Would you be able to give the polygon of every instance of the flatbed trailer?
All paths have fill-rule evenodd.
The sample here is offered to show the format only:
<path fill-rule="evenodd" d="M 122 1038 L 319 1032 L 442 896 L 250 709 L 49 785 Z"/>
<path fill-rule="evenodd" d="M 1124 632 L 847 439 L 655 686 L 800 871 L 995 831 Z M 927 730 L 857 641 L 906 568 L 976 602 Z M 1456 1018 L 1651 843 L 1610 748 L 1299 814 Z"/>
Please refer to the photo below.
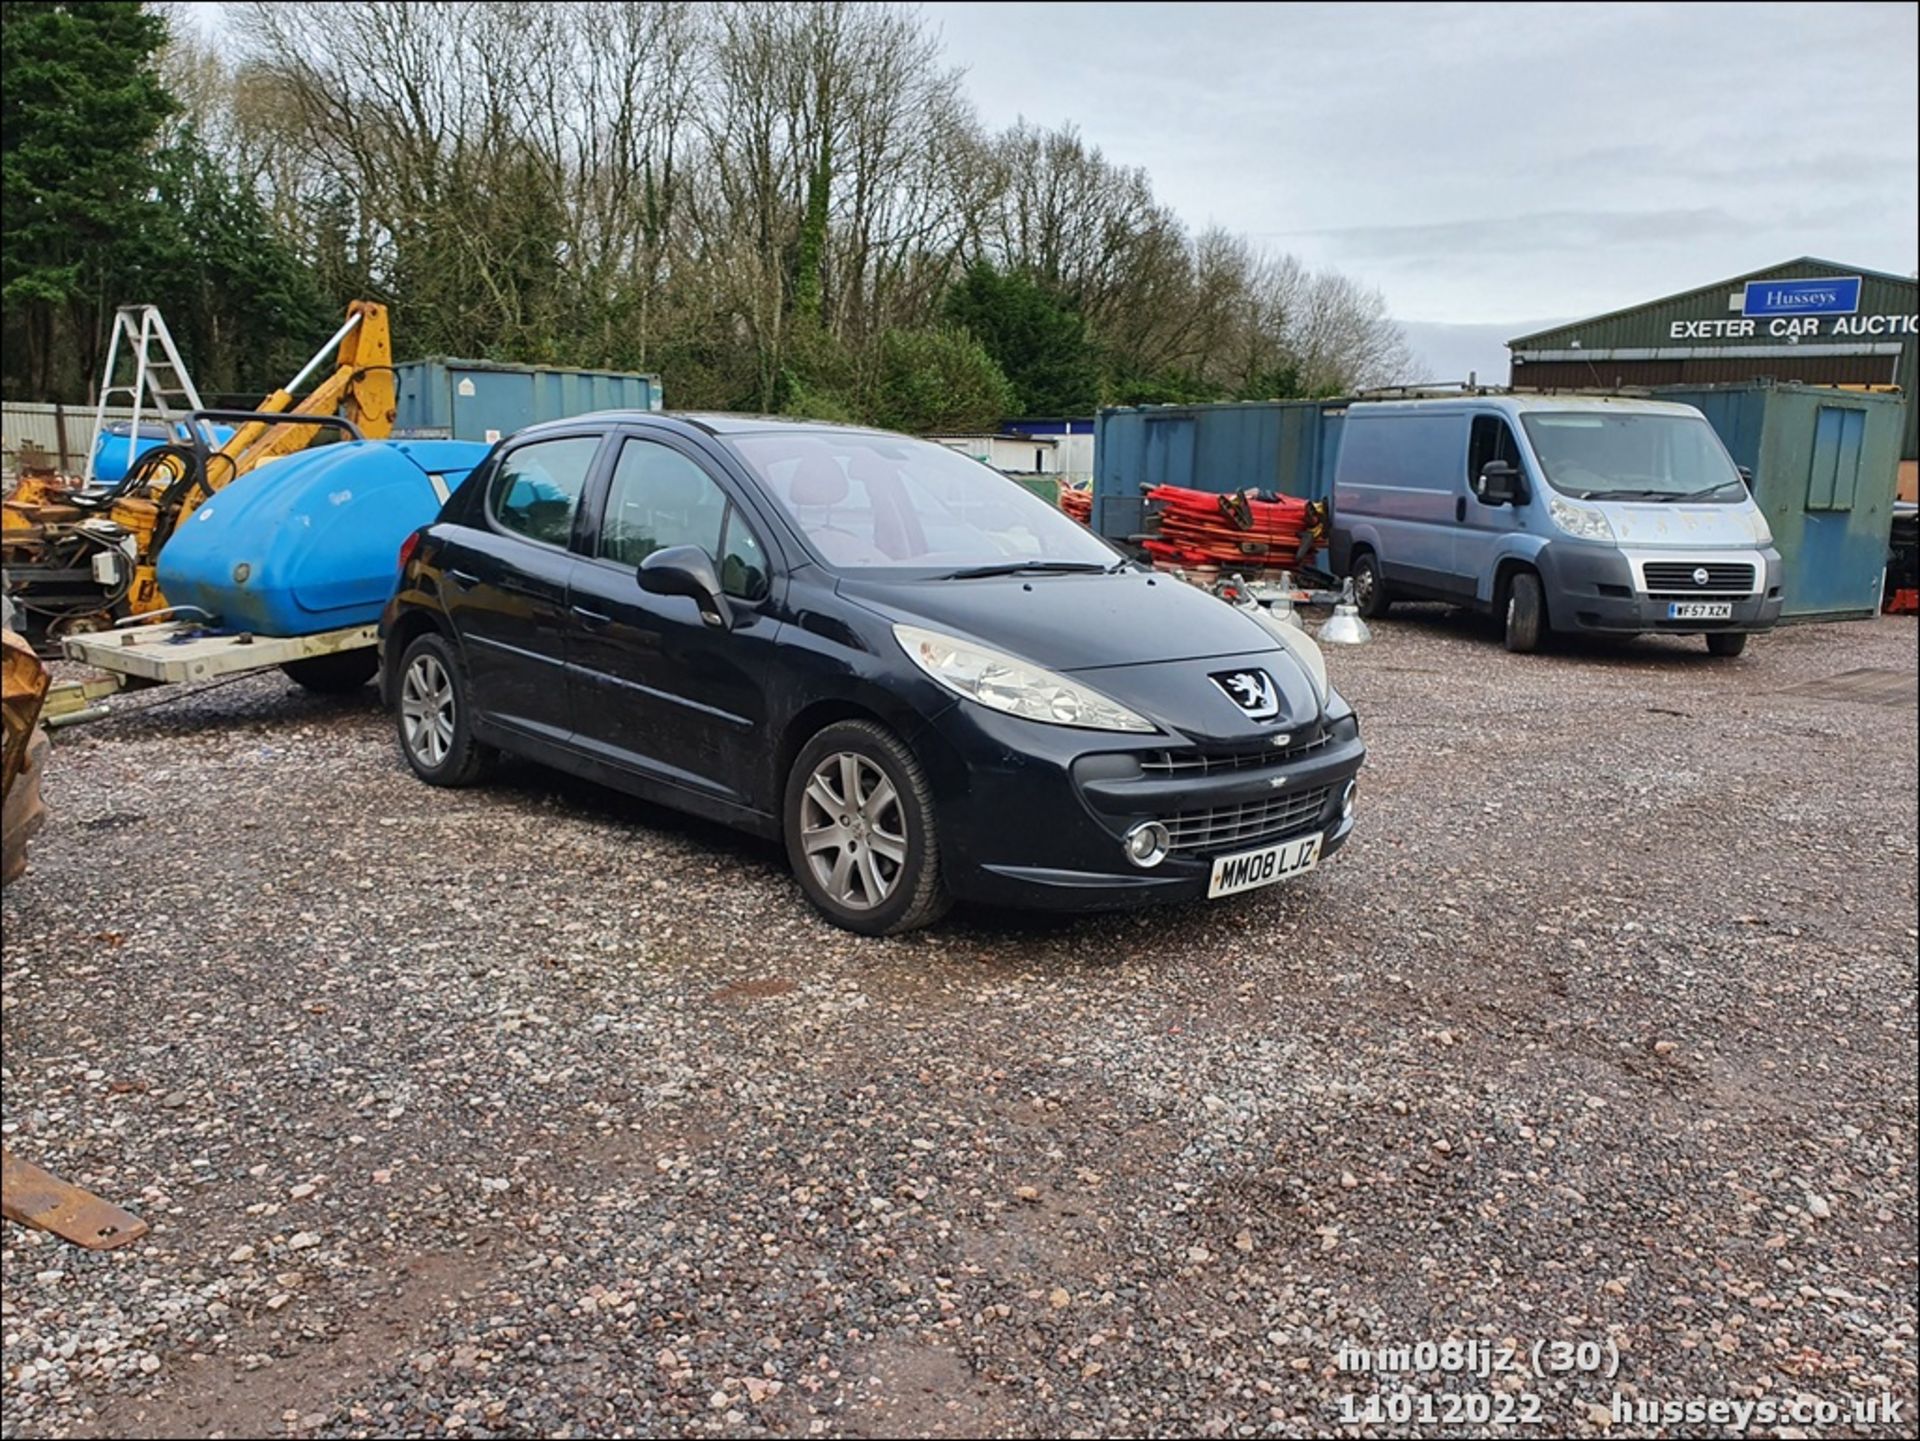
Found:
<path fill-rule="evenodd" d="M 62 641 L 65 658 L 107 673 L 103 678 L 57 684 L 49 691 L 45 708 L 48 724 L 59 727 L 110 713 L 98 703 L 119 690 L 221 679 L 274 668 L 294 667 L 363 651 L 369 663 L 377 643 L 377 626 L 369 624 L 296 637 L 273 637 L 215 631 L 198 622 L 174 621 L 72 635 Z"/>

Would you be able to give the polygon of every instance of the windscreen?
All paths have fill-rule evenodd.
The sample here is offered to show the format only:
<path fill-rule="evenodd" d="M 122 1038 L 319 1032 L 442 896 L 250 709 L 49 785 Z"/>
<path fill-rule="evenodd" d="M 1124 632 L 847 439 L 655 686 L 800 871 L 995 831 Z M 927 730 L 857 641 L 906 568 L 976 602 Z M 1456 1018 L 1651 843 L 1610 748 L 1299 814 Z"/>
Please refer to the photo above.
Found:
<path fill-rule="evenodd" d="M 936 444 L 883 434 L 783 431 L 723 437 L 817 551 L 835 569 L 924 568 L 948 569 L 1026 562 L 1061 562 L 1111 567 L 1120 557 L 1111 547 L 998 471 Z"/>
<path fill-rule="evenodd" d="M 1583 499 L 1616 500 L 1739 502 L 1746 494 L 1741 478 L 1706 420 L 1688 415 L 1624 412 L 1530 412 L 1521 416 L 1530 441 L 1550 485 L 1564 494 Z"/>

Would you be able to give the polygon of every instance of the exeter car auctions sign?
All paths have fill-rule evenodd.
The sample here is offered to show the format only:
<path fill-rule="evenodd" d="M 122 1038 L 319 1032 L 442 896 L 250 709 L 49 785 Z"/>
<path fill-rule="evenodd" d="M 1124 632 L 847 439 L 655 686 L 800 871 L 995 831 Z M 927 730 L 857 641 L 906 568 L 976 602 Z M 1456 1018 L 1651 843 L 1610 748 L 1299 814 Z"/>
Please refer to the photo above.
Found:
<path fill-rule="evenodd" d="M 1809 280 L 1770 280 L 1750 281 L 1745 284 L 1742 314 L 1750 317 L 1851 315 L 1858 311 L 1862 281 L 1860 276 Z"/>

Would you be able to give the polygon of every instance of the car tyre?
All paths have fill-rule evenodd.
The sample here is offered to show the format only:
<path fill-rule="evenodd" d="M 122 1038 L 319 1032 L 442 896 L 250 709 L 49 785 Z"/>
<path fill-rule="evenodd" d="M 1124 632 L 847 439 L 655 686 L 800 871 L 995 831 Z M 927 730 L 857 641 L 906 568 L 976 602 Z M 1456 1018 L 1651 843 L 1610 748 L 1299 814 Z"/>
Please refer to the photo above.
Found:
<path fill-rule="evenodd" d="M 498 755 L 494 749 L 475 740 L 471 731 L 472 703 L 464 672 L 451 646 L 440 634 L 431 631 L 414 639 L 404 650 L 394 685 L 396 727 L 401 749 L 415 775 L 430 785 L 453 788 L 470 785 L 482 778 Z"/>
<path fill-rule="evenodd" d="M 1351 569 L 1355 604 L 1361 616 L 1367 619 L 1376 619 L 1386 615 L 1392 604 L 1392 598 L 1380 569 L 1376 555 L 1370 551 L 1363 551 L 1354 558 Z"/>
<path fill-rule="evenodd" d="M 379 658 L 376 649 L 370 645 L 287 662 L 280 667 L 285 675 L 305 689 L 318 694 L 346 694 L 361 689 L 373 679 L 378 669 Z"/>
<path fill-rule="evenodd" d="M 1512 577 L 1508 591 L 1505 626 L 1505 645 L 1510 652 L 1529 653 L 1539 650 L 1546 627 L 1546 610 L 1540 578 L 1532 571 L 1520 571 Z"/>
<path fill-rule="evenodd" d="M 802 747 L 789 772 L 783 809 L 784 833 L 791 867 L 807 899 L 833 924 L 866 936 L 892 935 L 923 927 L 941 918 L 951 903 L 941 878 L 937 827 L 930 785 L 912 752 L 887 728 L 871 721 L 845 721 L 827 725 Z"/>
<path fill-rule="evenodd" d="M 1712 656 L 1726 658 L 1732 658 L 1741 655 L 1745 650 L 1749 634 L 1742 632 L 1708 633 L 1705 638 L 1707 647 Z"/>

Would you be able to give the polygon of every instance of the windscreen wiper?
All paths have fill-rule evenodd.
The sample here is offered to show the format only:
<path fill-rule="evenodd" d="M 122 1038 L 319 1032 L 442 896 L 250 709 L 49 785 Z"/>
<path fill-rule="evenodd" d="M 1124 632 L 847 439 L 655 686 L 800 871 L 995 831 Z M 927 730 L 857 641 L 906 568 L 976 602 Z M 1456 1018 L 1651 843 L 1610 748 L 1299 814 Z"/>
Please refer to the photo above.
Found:
<path fill-rule="evenodd" d="M 960 569 L 936 578 L 946 580 L 982 578 L 1030 573 L 1038 574 L 1055 573 L 1109 573 L 1110 567 L 1090 562 L 1051 560 L 1022 560 Z"/>
<path fill-rule="evenodd" d="M 1736 481 L 1723 481 L 1702 489 L 1674 496 L 1673 499 L 1678 502 L 1703 499 L 1718 493 L 1733 485 L 1741 483 Z"/>
<path fill-rule="evenodd" d="M 1581 492 L 1579 498 L 1583 500 L 1662 500 L 1676 498 L 1672 492 L 1644 489 L 1609 489 L 1600 491 L 1590 490 Z"/>

